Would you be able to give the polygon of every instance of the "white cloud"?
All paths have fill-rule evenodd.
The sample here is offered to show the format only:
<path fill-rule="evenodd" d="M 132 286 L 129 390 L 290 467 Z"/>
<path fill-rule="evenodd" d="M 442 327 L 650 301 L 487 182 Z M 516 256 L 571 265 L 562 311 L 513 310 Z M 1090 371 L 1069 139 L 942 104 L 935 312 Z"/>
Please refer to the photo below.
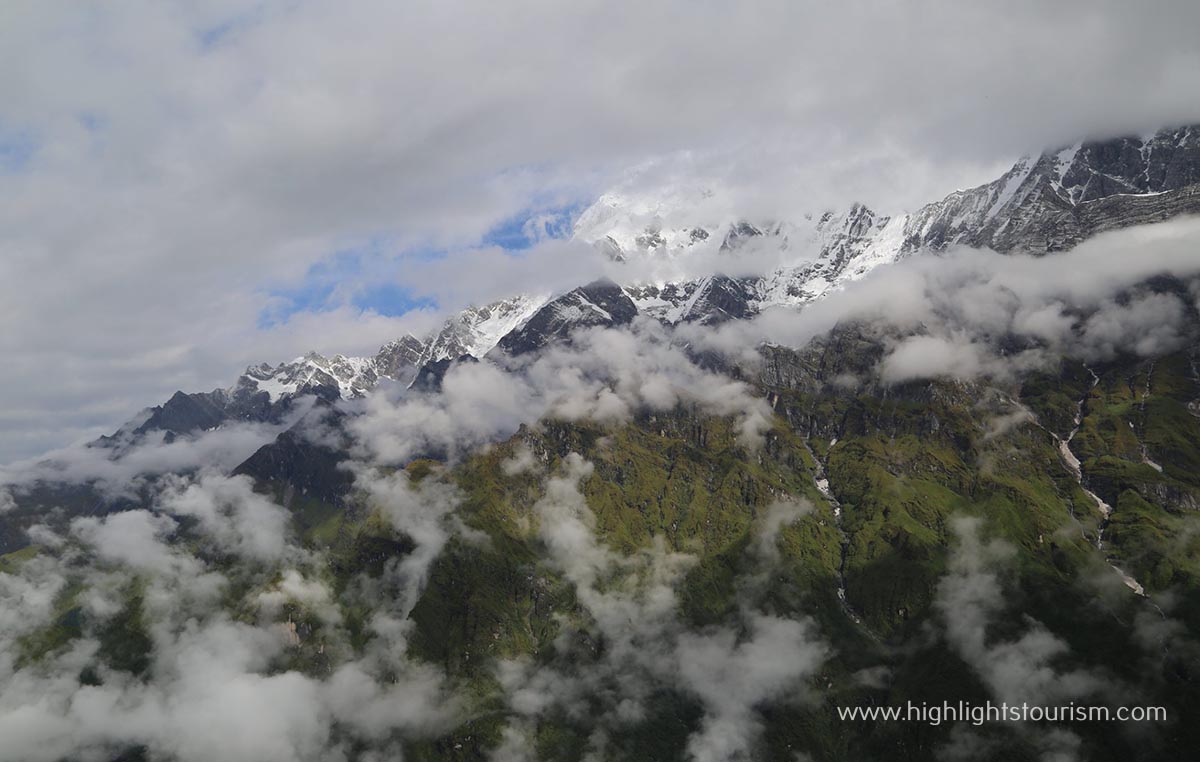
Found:
<path fill-rule="evenodd" d="M 377 671 L 368 672 L 363 664 L 355 662 L 342 667 L 324 684 L 324 697 L 334 717 L 359 732 L 366 739 L 381 740 L 398 733 L 427 736 L 448 730 L 461 710 L 458 700 L 447 691 L 443 674 L 429 665 L 407 665 L 393 680 L 382 682 Z"/>
<path fill-rule="evenodd" d="M 169 480 L 160 499 L 161 509 L 173 515 L 195 519 L 200 533 L 213 541 L 222 552 L 238 556 L 245 561 L 269 562 L 283 560 L 289 553 L 287 535 L 290 530 L 291 516 L 286 510 L 254 491 L 252 479 L 245 476 L 226 477 L 209 471 L 194 481 L 179 479 Z"/>
<path fill-rule="evenodd" d="M 0 574 L 0 758 L 26 761 L 109 758 L 133 746 L 146 746 L 151 757 L 203 762 L 218 758 L 240 761 L 314 762 L 345 757 L 348 746 L 364 742 L 383 753 L 401 738 L 427 738 L 445 731 L 461 718 L 461 703 L 437 668 L 410 663 L 404 649 L 402 622 L 389 616 L 392 598 L 375 598 L 376 613 L 369 626 L 376 634 L 361 653 L 346 650 L 341 609 L 320 577 L 327 563 L 291 544 L 279 521 L 282 510 L 249 489 L 247 480 L 204 474 L 187 483 L 180 477 L 165 487 L 150 510 L 135 510 L 72 521 L 69 541 L 24 563 L 16 574 Z M 95 657 L 100 646 L 97 628 L 122 609 L 135 589 L 141 601 L 141 623 L 152 643 L 150 668 L 139 677 L 111 669 Z M 302 635 L 317 638 L 337 669 L 319 677 L 279 666 L 298 640 L 286 637 L 279 620 L 288 601 L 302 605 L 321 616 L 320 632 Z M 61 614 L 70 594 L 84 610 L 80 636 L 29 665 L 18 662 L 20 636 L 46 626 Z M 223 551 L 254 561 L 217 568 L 193 554 L 196 547 L 181 534 L 193 530 Z M 256 625 L 233 620 L 226 611 L 233 591 L 243 591 L 260 616 Z M 89 665 L 100 680 L 80 677 Z M 411 520 L 403 527 L 421 539 Z M 426 565 L 439 546 L 422 556 Z M 179 523 L 165 512 L 187 518 Z M 393 502 L 384 509 L 404 510 Z"/>
<path fill-rule="evenodd" d="M 40 480 L 64 483 L 95 483 L 96 488 L 108 495 L 133 495 L 152 478 L 160 475 L 193 471 L 203 467 L 217 471 L 230 471 L 264 445 L 272 441 L 300 416 L 296 414 L 281 424 L 229 423 L 213 430 L 168 438 L 165 431 L 152 431 L 132 444 L 113 448 L 76 445 L 50 452 L 38 458 L 16 462 L 0 468 L 0 483 L 24 488 Z"/>
<path fill-rule="evenodd" d="M 815 628 L 811 621 L 756 615 L 749 619 L 747 637 L 739 642 L 733 632 L 726 630 L 704 635 L 686 634 L 680 636 L 677 654 L 683 685 L 701 699 L 706 711 L 700 730 L 689 739 L 688 752 L 696 762 L 721 762 L 725 760 L 750 758 L 754 742 L 761 728 L 754 709 L 762 703 L 798 691 L 829 655 L 829 649 L 815 638 Z"/>
<path fill-rule="evenodd" d="M 814 510 L 812 503 L 805 499 L 781 499 L 773 502 L 768 506 L 758 529 L 758 541 L 760 554 L 769 561 L 777 561 L 779 557 L 778 540 L 784 527 L 791 525 Z"/>
<path fill-rule="evenodd" d="M 169 517 L 143 510 L 133 510 L 113 514 L 103 518 L 83 517 L 73 521 L 71 527 L 72 533 L 95 550 L 100 558 L 127 565 L 136 570 L 169 576 L 200 569 L 197 562 L 172 550 L 166 541 L 178 528 L 178 523 Z"/>
<path fill-rule="evenodd" d="M 982 520 L 975 518 L 958 517 L 951 525 L 957 542 L 952 553 L 947 574 L 938 585 L 935 605 L 943 617 L 949 642 L 966 662 L 974 668 L 997 700 L 1010 704 L 1055 705 L 1102 692 L 1108 685 L 1093 673 L 1079 669 L 1060 669 L 1057 665 L 1068 652 L 1068 645 L 1039 623 L 1030 619 L 1023 633 L 1012 639 L 996 641 L 988 637 L 989 627 L 1004 615 L 1005 603 L 1003 585 L 998 569 L 1014 555 L 1014 548 L 1000 540 L 984 541 L 980 535 Z"/>
<path fill-rule="evenodd" d="M 879 372 L 884 382 L 895 383 L 916 379 L 924 379 L 939 376 L 962 377 L 970 378 L 979 374 L 983 367 L 982 350 L 970 341 L 957 342 L 949 338 L 930 336 L 915 336 L 903 340 L 883 361 Z"/>
<path fill-rule="evenodd" d="M 535 471 L 540 465 L 537 457 L 531 448 L 522 443 L 518 445 L 512 456 L 504 460 L 501 464 L 501 470 L 507 476 L 514 476 Z"/>
<path fill-rule="evenodd" d="M 1047 365 L 1060 355 L 1095 361 L 1110 359 L 1117 350 L 1149 355 L 1178 348 L 1186 336 L 1188 315 L 1184 301 L 1169 293 L 1144 293 L 1135 288 L 1154 276 L 1169 275 L 1191 280 L 1200 275 L 1200 260 L 1194 255 L 1200 238 L 1200 218 L 1186 217 L 1167 222 L 1105 233 L 1083 242 L 1069 251 L 1041 257 L 957 248 L 936 256 L 916 256 L 878 269 L 796 312 L 784 309 L 771 310 L 749 321 L 733 321 L 711 329 L 684 326 L 678 333 L 701 347 L 720 351 L 745 364 L 757 363 L 755 348 L 763 341 L 799 347 L 843 322 L 860 322 L 884 340 L 894 342 L 879 368 L 883 381 L 896 382 L 942 376 L 972 378 L 981 375 L 1003 376 Z M 1038 343 L 1020 351 L 1000 351 L 1000 338 L 1027 339 Z"/>
<path fill-rule="evenodd" d="M 599 661 L 569 655 L 562 669 L 519 661 L 501 662 L 496 673 L 518 718 L 533 719 L 557 707 L 592 724 L 589 751 L 602 757 L 608 736 L 627 724 L 644 720 L 656 708 L 647 702 L 655 686 L 681 691 L 699 699 L 705 712 L 701 725 L 688 741 L 689 756 L 700 761 L 748 758 L 760 734 L 759 705 L 769 701 L 805 698 L 805 682 L 830 654 L 808 617 L 784 618 L 754 612 L 747 601 L 741 614 L 744 627 L 723 626 L 692 633 L 678 618 L 675 587 L 696 558 L 667 552 L 660 544 L 629 558 L 609 550 L 595 534 L 595 517 L 582 494 L 582 485 L 593 473 L 593 465 L 574 452 L 564 459 L 562 474 L 548 477 L 544 496 L 534 506 L 540 537 L 553 564 L 574 584 L 577 597 L 594 624 L 582 626 L 589 635 L 606 643 Z M 766 508 L 754 552 L 759 552 L 786 525 L 812 508 L 800 501 L 779 501 Z M 523 721 L 510 727 L 500 756 L 522 750 Z M 777 554 L 763 558 L 770 564 Z"/>
<path fill-rule="evenodd" d="M 683 403 L 697 403 L 706 414 L 734 417 L 740 445 L 756 448 L 771 425 L 772 412 L 764 399 L 753 396 L 749 386 L 697 366 L 673 340 L 671 332 L 650 321 L 640 321 L 629 329 L 593 328 L 577 332 L 571 345 L 551 346 L 546 351 L 510 362 L 506 369 L 489 360 L 456 364 L 446 373 L 440 393 L 410 393 L 400 389 L 384 390 L 368 397 L 347 426 L 367 455 L 384 463 L 401 463 L 423 454 L 444 452 L 454 456 L 470 448 L 513 433 L 523 423 L 533 424 L 545 417 L 613 423 L 626 422 L 639 410 L 666 412 Z"/>
<path fill-rule="evenodd" d="M 269 622 L 277 620 L 286 604 L 295 603 L 317 612 L 327 622 L 334 625 L 339 624 L 342 618 L 340 610 L 333 601 L 331 590 L 321 579 L 307 577 L 299 570 L 293 568 L 284 570 L 281 578 L 274 587 L 258 592 L 252 599 Z"/>
<path fill-rule="evenodd" d="M 356 472 L 355 485 L 364 491 L 371 508 L 377 509 L 390 524 L 414 543 L 414 549 L 403 557 L 394 570 L 401 593 L 396 598 L 393 615 L 400 620 L 405 620 L 423 591 L 431 566 L 462 522 L 455 523 L 451 514 L 462 502 L 462 496 L 454 486 L 431 479 L 413 485 L 406 471 L 398 470 L 390 473 L 359 466 Z"/>

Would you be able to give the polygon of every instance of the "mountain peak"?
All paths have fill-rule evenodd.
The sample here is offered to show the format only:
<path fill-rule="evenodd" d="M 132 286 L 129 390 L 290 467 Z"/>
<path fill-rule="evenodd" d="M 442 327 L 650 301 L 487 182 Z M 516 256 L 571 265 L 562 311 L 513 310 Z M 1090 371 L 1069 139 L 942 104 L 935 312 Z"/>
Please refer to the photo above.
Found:
<path fill-rule="evenodd" d="M 956 192 L 913 213 L 905 227 L 905 249 L 940 248 L 953 244 L 986 247 L 1001 251 L 1022 250 L 1040 253 L 1066 249 L 1102 229 L 1159 220 L 1169 216 L 1196 210 L 1196 199 L 1178 192 L 1200 181 L 1200 131 L 1193 127 L 1167 128 L 1147 137 L 1125 137 L 1096 141 L 1085 141 L 1018 160 L 1008 172 L 990 183 Z M 1101 212 L 1087 206 L 1102 201 L 1111 207 Z M 1168 196 L 1148 204 L 1148 200 L 1159 195 Z"/>
<path fill-rule="evenodd" d="M 646 283 L 600 279 L 555 296 L 526 294 L 467 308 L 447 318 L 439 330 L 423 338 L 407 334 L 385 344 L 374 357 L 324 356 L 314 350 L 274 367 L 266 363 L 248 367 L 233 387 L 201 395 L 177 394 L 142 427 L 184 429 L 196 420 L 206 424 L 226 418 L 262 420 L 272 417 L 291 397 L 310 393 L 327 399 L 360 397 L 386 377 L 408 386 L 426 369 L 466 357 L 481 358 L 495 350 L 514 356 L 566 339 L 578 327 L 627 325 L 639 314 L 671 324 L 683 322 L 711 323 L 750 317 L 767 308 L 802 305 L 911 253 L 961 245 L 1043 253 L 1065 249 L 1098 232 L 1200 212 L 1200 129 L 1181 126 L 1147 136 L 1083 142 L 1018 159 L 1006 173 L 986 184 L 956 191 L 909 214 L 882 216 L 863 203 L 789 221 L 764 221 L 729 213 L 712 190 L 686 186 L 668 188 L 660 197 L 606 192 L 575 223 L 575 239 L 590 242 L 619 262 L 645 256 L 674 258 L 705 254 L 704 265 L 732 273 L 748 254 L 776 256 L 780 265 L 764 275 L 733 277 L 712 270 L 666 282 Z"/>
<path fill-rule="evenodd" d="M 495 348 L 510 355 L 518 355 L 537 350 L 554 341 L 566 339 L 573 330 L 583 327 L 600 326 L 614 327 L 630 323 L 639 312 L 638 308 L 623 288 L 609 278 L 602 278 L 574 289 L 545 303 L 519 328 L 503 336 Z"/>
<path fill-rule="evenodd" d="M 243 395 L 265 392 L 273 403 L 284 397 L 321 389 L 336 391 L 337 396 L 344 398 L 361 396 L 377 384 L 379 377 L 374 358 L 350 357 L 339 354 L 330 359 L 313 350 L 290 361 L 273 367 L 265 363 L 248 368 L 235 385 L 226 392 L 232 396 Z"/>

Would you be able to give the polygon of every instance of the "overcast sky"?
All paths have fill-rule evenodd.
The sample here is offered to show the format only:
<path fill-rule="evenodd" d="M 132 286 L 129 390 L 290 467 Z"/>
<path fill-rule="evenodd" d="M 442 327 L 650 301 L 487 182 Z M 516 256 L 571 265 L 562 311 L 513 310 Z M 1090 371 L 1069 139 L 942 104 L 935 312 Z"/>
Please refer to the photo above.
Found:
<path fill-rule="evenodd" d="M 885 212 L 901 211 L 995 176 L 1020 154 L 1077 140 L 1200 121 L 1200 4 L 1193 2 L 955 2 L 803 3 L 667 2 L 351 3 L 117 2 L 101 4 L 15 0 L 0 8 L 0 463 L 93 436 L 181 389 L 196 391 L 229 384 L 249 362 L 278 362 L 305 350 L 367 352 L 408 329 L 425 330 L 443 313 L 526 276 L 530 260 L 545 265 L 550 285 L 568 281 L 580 252 L 555 240 L 530 250 L 509 234 L 542 212 L 565 219 L 617 183 L 644 186 L 694 179 L 719 186 L 745 216 L 784 216 L 862 201 Z"/>

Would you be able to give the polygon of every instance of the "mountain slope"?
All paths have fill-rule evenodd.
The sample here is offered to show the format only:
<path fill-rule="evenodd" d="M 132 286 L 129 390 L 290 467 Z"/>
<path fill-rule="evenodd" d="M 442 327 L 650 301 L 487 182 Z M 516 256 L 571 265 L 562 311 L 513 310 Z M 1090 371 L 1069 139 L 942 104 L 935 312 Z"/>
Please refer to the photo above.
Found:
<path fill-rule="evenodd" d="M 600 280 L 545 299 L 524 297 L 458 315 L 430 338 L 402 337 L 371 358 L 305 356 L 277 366 L 252 366 L 231 389 L 171 397 L 104 442 L 0 494 L 0 719 L 15 759 L 206 760 L 210 737 L 181 744 L 178 717 L 205 717 L 218 730 L 252 712 L 256 758 L 296 760 L 887 760 L 1185 760 L 1200 743 L 1200 584 L 1200 264 L 1177 275 L 1137 270 L 1102 289 L 1073 273 L 1039 300 L 985 269 L 962 279 L 963 267 L 1018 262 L 996 254 L 915 258 L 919 252 L 977 240 L 1053 243 L 1189 208 L 1195 189 L 1190 130 L 1151 141 L 1115 140 L 1022 162 L 1003 178 L 903 217 L 883 218 L 860 206 L 791 227 L 742 221 L 705 228 L 646 229 L 614 226 L 618 258 L 740 255 L 757 246 L 819 246 L 819 253 L 761 279 L 711 275 L 687 282 L 629 285 Z M 742 322 L 767 306 L 811 302 L 889 258 L 911 256 L 901 275 L 942 274 L 904 293 L 927 309 L 892 323 L 886 301 L 871 320 L 848 320 L 794 347 L 761 342 Z M 843 708 L 985 704 L 1165 708 L 1167 718 L 1152 722 L 883 722 L 843 717 Z M 255 424 L 250 451 L 231 447 L 241 421 Z M 214 467 L 215 451 L 244 452 L 228 469 Z M 724 355 L 696 338 L 721 335 L 734 350 Z M 677 332 L 637 320 L 639 315 L 696 328 Z M 1124 253 L 1088 244 L 1088 255 Z"/>
<path fill-rule="evenodd" d="M 1200 179 L 1200 129 L 1186 127 L 1162 131 L 1148 138 L 1123 138 L 1099 142 L 1086 142 L 1019 161 L 1006 175 L 987 185 L 954 194 L 913 214 L 905 226 L 905 245 L 909 250 L 924 247 L 938 248 L 957 243 L 1003 251 L 1018 249 L 1038 253 L 1065 249 L 1098 232 L 1117 227 L 1156 221 L 1199 209 L 1194 186 Z"/>
<path fill-rule="evenodd" d="M 1066 684 L 1098 678 L 1101 695 L 1073 694 L 1074 700 L 1104 703 L 1110 689 L 1132 702 L 1166 706 L 1173 717 L 1188 717 L 1198 705 L 1195 648 L 1178 637 L 1179 627 L 1200 632 L 1200 602 L 1185 596 L 1161 620 L 1148 599 L 1127 589 L 1110 563 L 1130 573 L 1148 594 L 1197 588 L 1200 548 L 1173 543 L 1190 510 L 1180 499 L 1200 494 L 1187 469 L 1198 458 L 1196 422 L 1179 422 L 1171 408 L 1200 398 L 1200 383 L 1190 363 L 1200 344 L 1155 359 L 1119 359 L 1094 369 L 1101 380 L 1092 388 L 1086 369 L 1068 364 L 1018 385 L 944 380 L 850 388 L 839 380 L 850 372 L 866 378 L 887 350 L 888 337 L 868 328 L 846 327 L 803 348 L 769 348 L 754 384 L 776 413 L 759 451 L 740 445 L 733 422 L 688 404 L 614 425 L 548 419 L 457 463 L 409 462 L 397 475 L 433 506 L 444 489 L 463 496 L 457 515 L 470 530 L 439 552 L 411 606 L 408 657 L 464 686 L 470 708 L 452 727 L 402 741 L 407 759 L 482 759 L 495 754 L 514 733 L 529 739 L 533 758 L 583 760 L 601 732 L 609 759 L 689 759 L 718 704 L 698 677 L 680 677 L 672 665 L 700 645 L 716 691 L 727 690 L 738 637 L 760 649 L 754 616 L 809 622 L 825 647 L 819 671 L 794 684 L 811 699 L 761 698 L 753 711 L 750 758 L 792 760 L 798 751 L 820 759 L 940 759 L 962 734 L 951 727 L 839 721 L 836 707 L 1011 698 L 994 680 L 984 656 L 960 645 L 943 610 L 961 539 L 955 521 L 967 514 L 1008 545 L 994 573 L 982 568 L 963 582 L 1004 593 L 983 638 Z M 362 657 L 382 636 L 363 623 L 383 599 L 366 604 L 356 590 L 383 587 L 421 545 L 405 532 L 431 531 L 425 523 L 390 528 L 397 494 L 345 490 L 345 474 L 293 433 L 239 468 L 285 504 L 302 545 L 323 560 L 339 615 L 322 614 L 318 599 L 292 599 L 274 621 L 296 625 L 286 664 L 300 674 L 326 675 L 340 660 Z M 1070 726 L 1077 752 L 1092 760 L 1161 759 L 1198 742 L 1191 722 L 1176 721 L 1131 734 L 1104 722 Z M 575 478 L 602 556 L 622 560 L 598 588 L 556 553 L 547 506 L 567 504 Z M 49 669 L 71 644 L 89 638 L 102 621 L 67 602 L 57 620 L 23 640 L 23 658 Z M 986 729 L 987 759 L 1037 759 L 1053 739 L 1004 725 Z M 1086 397 L 1079 441 L 1082 485 L 1058 451 L 1054 435 L 1071 420 L 1078 398 Z M 780 500 L 807 501 L 766 545 L 761 529 Z M 638 563 L 668 582 L 670 612 L 658 608 L 664 589 L 639 593 Z M 103 653 L 99 672 L 109 681 L 133 668 Z M 1067 650 L 1040 657 L 1026 631 Z M 1085 483 L 1117 508 L 1107 519 L 1084 488 Z M 775 642 L 784 655 L 768 662 L 777 673 L 800 655 Z M 118 626 L 118 638 L 142 632 L 136 618 Z M 1032 682 L 1020 699 L 1053 701 Z M 1024 405 L 1035 413 L 996 433 Z M 265 595 L 272 584 L 250 578 L 241 583 Z M 668 552 L 691 558 L 673 573 Z"/>

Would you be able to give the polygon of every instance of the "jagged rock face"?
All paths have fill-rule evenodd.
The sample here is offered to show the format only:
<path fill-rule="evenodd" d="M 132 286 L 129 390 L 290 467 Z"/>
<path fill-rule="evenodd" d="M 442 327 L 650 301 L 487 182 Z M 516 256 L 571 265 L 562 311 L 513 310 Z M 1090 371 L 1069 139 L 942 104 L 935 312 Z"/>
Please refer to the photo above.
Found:
<path fill-rule="evenodd" d="M 457 358 L 445 358 L 429 362 L 422 366 L 410 386 L 411 389 L 419 391 L 432 392 L 440 391 L 446 374 L 455 363 L 463 363 L 478 362 L 478 359 L 467 353 Z"/>
<path fill-rule="evenodd" d="M 522 295 L 481 307 L 468 308 L 449 319 L 438 332 L 422 340 L 410 334 L 385 344 L 374 357 L 324 356 L 314 352 L 274 366 L 265 363 L 247 368 L 231 387 L 198 394 L 177 393 L 167 404 L 145 411 L 137 422 L 122 427 L 123 433 L 137 435 L 158 429 L 183 434 L 213 428 L 227 421 L 280 421 L 294 398 L 310 394 L 327 401 L 361 397 L 387 378 L 406 386 L 414 383 L 422 371 L 443 360 L 443 367 L 464 356 L 480 358 L 493 348 L 502 337 L 521 325 L 546 301 L 545 297 Z M 103 437 L 98 442 L 104 444 L 111 438 Z"/>
<path fill-rule="evenodd" d="M 716 275 L 699 282 L 693 292 L 680 319 L 684 322 L 695 322 L 706 325 L 751 317 L 756 312 L 753 306 L 756 295 L 752 287 L 744 280 L 733 279 L 722 275 Z"/>
<path fill-rule="evenodd" d="M 739 221 L 730 228 L 721 245 L 721 251 L 728 252 L 736 250 L 752 239 L 764 235 L 762 231 L 745 221 Z M 708 236 L 706 232 L 699 240 L 707 240 Z M 696 237 L 692 236 L 694 242 Z"/>
<path fill-rule="evenodd" d="M 383 346 L 375 357 L 375 362 L 378 373 L 382 376 L 398 380 L 402 380 L 407 376 L 409 380 L 417 367 L 421 364 L 424 352 L 426 348 L 426 343 L 408 333 L 399 339 L 394 340 Z"/>
<path fill-rule="evenodd" d="M 1085 142 L 1034 158 L 1024 157 L 1008 173 L 992 183 L 953 194 L 914 213 L 905 224 L 904 250 L 939 249 L 955 243 L 1004 251 L 1022 250 L 1039 253 L 1063 250 L 1101 231 L 1157 221 L 1179 214 L 1200 211 L 1196 185 L 1200 180 L 1200 130 L 1191 127 L 1162 131 L 1149 138 L 1121 138 L 1099 142 Z"/>
<path fill-rule="evenodd" d="M 645 314 L 663 322 L 672 323 L 678 322 L 679 318 L 678 314 L 699 285 L 699 281 L 687 281 L 679 283 L 626 285 L 624 291 L 635 304 L 640 314 Z"/>
<path fill-rule="evenodd" d="M 180 391 L 174 394 L 166 403 L 153 409 L 149 418 L 133 432 L 138 434 L 154 430 L 163 430 L 181 433 L 214 428 L 226 419 L 224 407 L 204 394 L 186 394 Z"/>
<path fill-rule="evenodd" d="M 272 367 L 265 364 L 248 368 L 230 394 L 235 396 L 240 392 L 267 392 L 272 402 L 287 396 L 310 393 L 333 398 L 350 398 L 364 395 L 378 383 L 379 375 L 374 358 L 348 357 L 339 354 L 330 359 L 312 352 L 289 362 Z"/>
<path fill-rule="evenodd" d="M 456 359 L 464 355 L 480 358 L 487 354 L 505 336 L 523 324 L 546 303 L 546 298 L 541 296 L 519 295 L 482 307 L 470 307 L 447 320 L 440 332 L 433 337 L 422 352 L 418 365 L 445 359 Z"/>
<path fill-rule="evenodd" d="M 309 441 L 294 431 L 287 431 L 257 451 L 234 470 L 233 475 L 248 475 L 260 483 L 276 483 L 286 485 L 290 494 L 279 495 L 284 506 L 290 506 L 295 497 L 304 496 L 331 503 L 337 503 L 350 492 L 354 479 L 352 472 L 339 467 L 347 458 L 346 454 Z"/>
<path fill-rule="evenodd" d="M 231 387 L 200 393 L 177 392 L 163 405 L 148 409 L 120 430 L 112 437 L 101 437 L 96 443 L 105 446 L 120 446 L 149 432 L 164 431 L 172 435 L 186 435 L 216 428 L 228 422 L 281 422 L 292 409 L 294 400 L 302 396 L 311 395 L 328 402 L 361 396 L 377 385 L 381 377 L 374 358 L 345 357 L 340 354 L 329 360 L 315 352 L 272 367 L 266 363 L 249 367 Z"/>
<path fill-rule="evenodd" d="M 695 280 L 657 285 L 627 286 L 624 290 L 637 307 L 638 312 L 666 323 L 695 322 L 703 324 L 713 324 L 732 319 L 745 319 L 756 313 L 755 304 L 758 297 L 755 279 L 735 279 L 721 274 Z"/>
<path fill-rule="evenodd" d="M 1080 203 L 1118 194 L 1139 193 L 1157 193 L 1176 190 L 1200 182 L 1200 132 L 1191 126 L 1178 129 L 1162 131 L 1147 139 L 1125 138 L 1102 142 L 1085 143 L 1061 153 L 1073 152 L 1071 164 L 1061 178 L 1061 186 L 1069 191 L 1073 202 Z"/>
<path fill-rule="evenodd" d="M 746 282 L 722 275 L 714 275 L 702 283 L 683 318 L 687 323 L 700 323 L 704 325 L 723 323 L 727 320 L 742 320 L 750 317 L 755 313 L 754 306 L 755 292 Z"/>
<path fill-rule="evenodd" d="M 810 394 L 856 395 L 867 383 L 874 383 L 873 372 L 885 353 L 885 344 L 880 333 L 865 325 L 846 323 L 838 326 L 826 336 L 815 338 L 803 347 L 796 349 L 772 346 L 763 348 L 764 362 L 759 370 L 758 381 L 763 387 L 788 389 Z"/>
<path fill-rule="evenodd" d="M 539 349 L 552 341 L 566 339 L 575 328 L 598 326 L 614 327 L 629 324 L 638 313 L 638 308 L 621 287 L 611 281 L 601 280 L 573 290 L 551 301 L 541 308 L 522 326 L 500 340 L 497 349 L 511 355 L 519 355 Z"/>
<path fill-rule="evenodd" d="M 172 435 L 191 434 L 216 428 L 230 421 L 257 422 L 279 422 L 291 407 L 292 396 L 272 401 L 267 393 L 238 383 L 232 389 L 220 389 L 205 393 L 187 394 L 178 390 L 165 404 L 148 409 L 111 437 L 101 437 L 96 444 L 119 447 L 151 431 L 165 431 Z"/>
<path fill-rule="evenodd" d="M 443 360 L 454 360 L 464 356 L 480 358 L 493 348 L 501 338 L 527 321 L 547 301 L 543 296 L 520 295 L 479 307 L 471 307 L 456 314 L 447 320 L 438 332 L 422 340 L 410 334 L 384 345 L 373 360 L 379 377 L 387 377 L 405 385 L 411 384 L 422 368 Z"/>
<path fill-rule="evenodd" d="M 755 306 L 759 309 L 773 306 L 802 304 L 817 298 L 849 281 L 858 279 L 879 265 L 895 261 L 900 255 L 904 218 L 880 216 L 862 204 L 854 204 L 845 214 L 827 212 L 819 217 L 801 250 L 816 254 L 794 266 L 783 267 L 757 280 L 754 287 L 760 295 Z"/>

